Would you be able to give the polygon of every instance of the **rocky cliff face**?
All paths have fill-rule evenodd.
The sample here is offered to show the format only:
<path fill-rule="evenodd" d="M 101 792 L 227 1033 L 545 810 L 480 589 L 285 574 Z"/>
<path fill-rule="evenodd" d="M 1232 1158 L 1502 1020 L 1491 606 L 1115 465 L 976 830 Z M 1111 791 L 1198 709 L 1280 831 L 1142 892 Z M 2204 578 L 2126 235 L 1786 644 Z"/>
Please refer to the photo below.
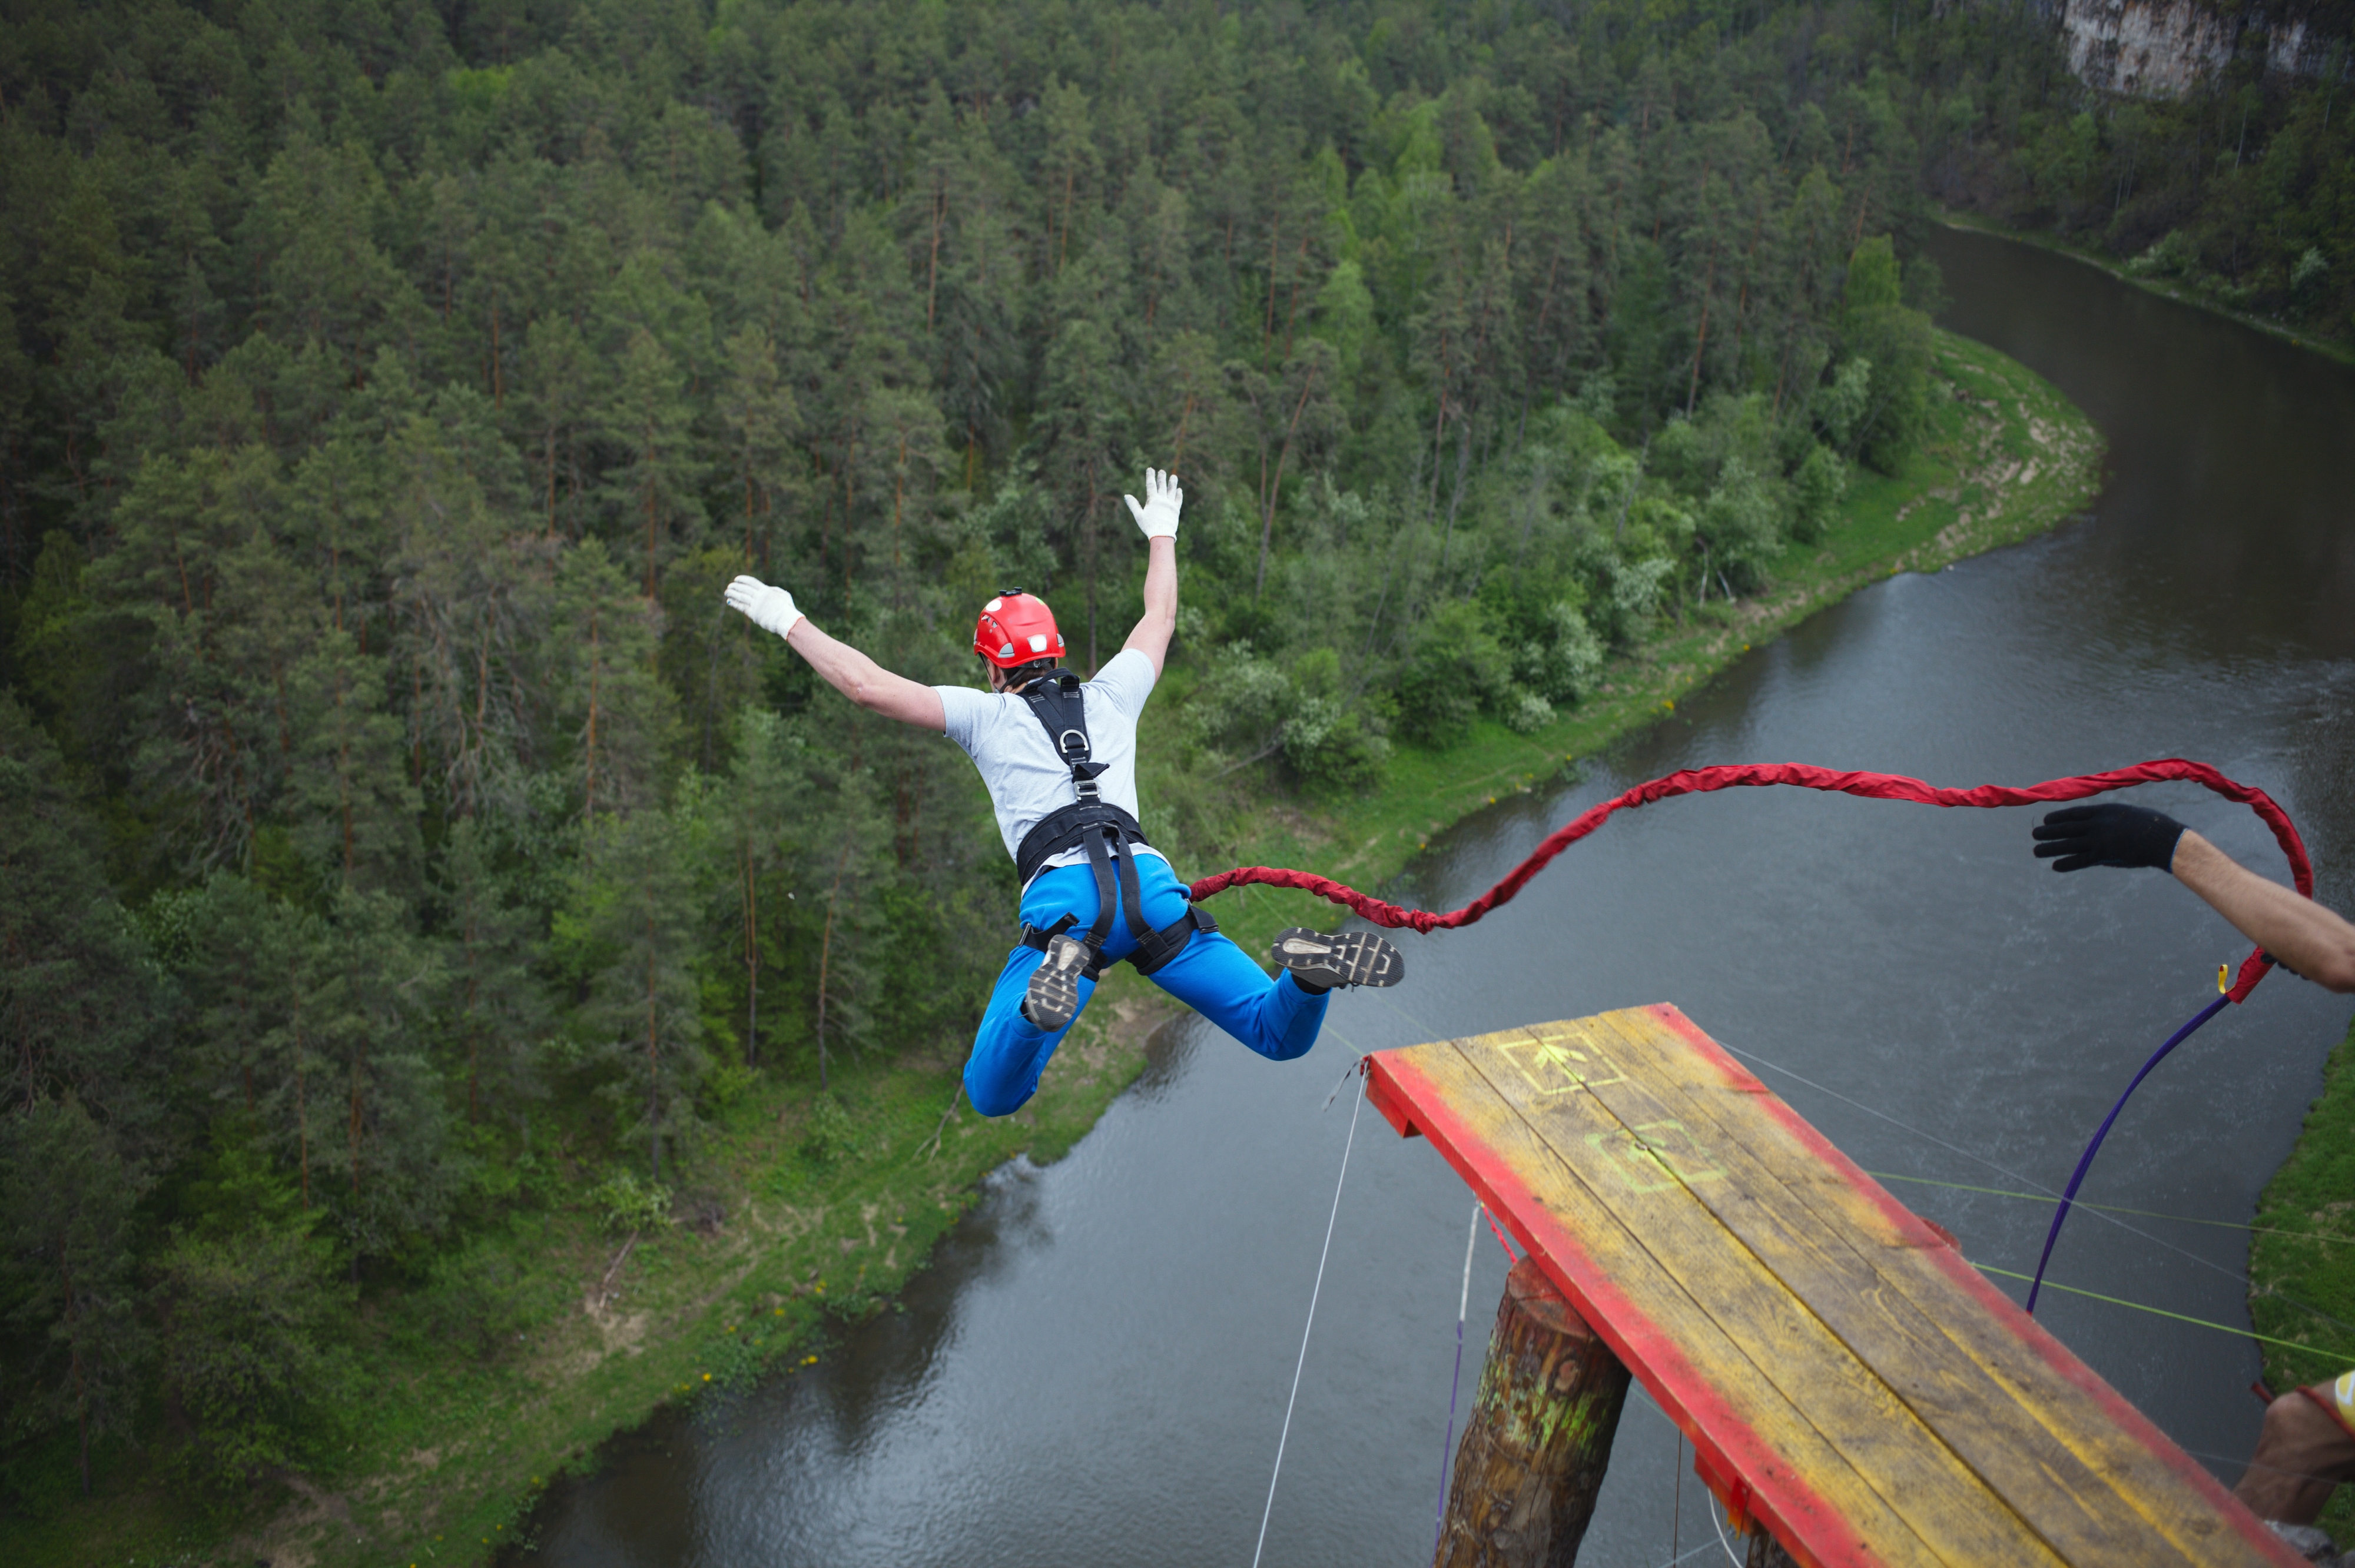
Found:
<path fill-rule="evenodd" d="M 2225 12 L 2189 0 L 2063 0 L 2060 15 L 2073 71 L 2088 84 L 2105 90 L 2148 96 L 2177 96 L 2228 62 L 2238 49 L 2262 41 L 2269 71 L 2314 77 L 2332 69 L 2331 40 L 2319 37 L 2302 16 L 2249 7 Z"/>

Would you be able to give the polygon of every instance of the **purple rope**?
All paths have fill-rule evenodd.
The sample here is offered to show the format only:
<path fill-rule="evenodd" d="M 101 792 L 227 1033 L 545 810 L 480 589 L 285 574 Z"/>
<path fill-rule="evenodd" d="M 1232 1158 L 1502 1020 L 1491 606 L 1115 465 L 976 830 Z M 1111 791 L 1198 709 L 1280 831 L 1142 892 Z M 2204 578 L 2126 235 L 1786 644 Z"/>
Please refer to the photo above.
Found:
<path fill-rule="evenodd" d="M 2070 1207 L 2102 1143 L 2136 1088 L 2168 1054 L 2217 1013 L 2231 998 L 2222 994 L 2184 1024 L 2148 1058 L 2117 1100 L 2085 1149 L 2056 1211 L 2023 1309 L 2032 1316 L 2045 1269 Z"/>

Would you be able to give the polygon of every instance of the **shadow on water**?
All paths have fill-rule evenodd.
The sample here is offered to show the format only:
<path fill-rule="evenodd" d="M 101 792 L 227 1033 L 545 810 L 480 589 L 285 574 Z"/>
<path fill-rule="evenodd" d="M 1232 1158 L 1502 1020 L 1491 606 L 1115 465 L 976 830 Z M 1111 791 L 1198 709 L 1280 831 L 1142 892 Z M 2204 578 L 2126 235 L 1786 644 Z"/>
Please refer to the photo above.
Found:
<path fill-rule="evenodd" d="M 1660 1000 L 1675 1001 L 1868 1170 L 1983 1187 L 2057 1186 L 2118 1087 L 2243 945 L 2169 879 L 2139 872 L 2054 877 L 2028 858 L 2029 811 L 1944 811 L 1786 791 L 1741 790 L 1623 814 L 1478 927 L 1406 942 L 1407 985 L 1336 998 L 1324 1044 L 1297 1065 L 1261 1063 L 1191 1019 L 1156 1034 L 1145 1077 L 1060 1163 L 1005 1168 L 895 1311 L 847 1330 L 816 1367 L 658 1417 L 536 1510 L 521 1560 L 584 1568 L 739 1563 L 1182 1564 L 1251 1559 L 1344 1146 L 1350 1160 L 1266 1543 L 1269 1563 L 1347 1565 L 1425 1555 L 1439 1488 L 1469 1199 L 1433 1154 L 1326 1097 L 1354 1052 Z M 2355 907 L 2355 546 L 2341 456 L 2355 441 L 2355 380 L 2339 367 L 2036 249 L 1945 230 L 1931 239 L 1955 301 L 1948 323 L 2026 361 L 2094 414 L 2111 441 L 2111 482 L 2088 520 L 1940 573 L 1880 582 L 1763 648 L 1575 781 L 1506 801 L 1440 839 L 1406 880 L 1432 907 L 1465 902 L 1584 805 L 1679 766 L 1783 758 L 1914 774 L 1941 783 L 2028 782 L 2167 754 L 2200 758 L 2276 795 L 2306 831 L 2326 901 Z M 2239 1223 L 2294 1137 L 2347 1004 L 2285 977 L 2210 1026 L 2146 1085 L 2094 1167 L 2090 1201 Z M 2063 1295 L 2039 1317 L 2164 1429 L 2229 1480 L 2256 1432 L 2248 1340 Z M 2054 1260 L 2054 1280 L 2243 1328 L 2245 1243 L 2231 1229 L 2080 1213 Z M 1646 1565 L 1711 1537 L 1668 1424 L 1639 1394 L 1622 1426 L 1586 1560 Z M 1987 1265 L 2031 1267 L 2050 1210 L 1983 1192 L 1893 1185 Z M 2185 785 L 2139 790 L 2254 865 L 2279 865 L 2255 819 Z M 1472 1280 L 1472 1371 L 1506 1265 L 1481 1236 Z"/>

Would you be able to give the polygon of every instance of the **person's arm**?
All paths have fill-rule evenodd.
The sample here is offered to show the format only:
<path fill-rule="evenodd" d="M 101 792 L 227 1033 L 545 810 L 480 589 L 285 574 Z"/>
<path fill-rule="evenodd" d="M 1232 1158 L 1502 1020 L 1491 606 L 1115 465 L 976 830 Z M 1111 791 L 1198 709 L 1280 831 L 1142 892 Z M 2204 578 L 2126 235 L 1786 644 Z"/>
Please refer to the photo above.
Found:
<path fill-rule="evenodd" d="M 1141 652 L 1151 662 L 1156 680 L 1162 672 L 1175 627 L 1178 600 L 1178 578 L 1174 537 L 1161 536 L 1148 540 L 1148 567 L 1144 586 L 1145 612 L 1124 644 L 1124 649 Z"/>
<path fill-rule="evenodd" d="M 894 720 L 944 733 L 947 718 L 938 692 L 885 670 L 866 654 L 824 633 L 797 610 L 788 591 L 741 575 L 726 588 L 726 601 L 764 629 L 783 638 L 830 685 L 857 705 Z"/>
<path fill-rule="evenodd" d="M 2177 879 L 2200 895 L 2246 937 L 2295 972 L 2339 993 L 2355 992 L 2355 926 L 2323 906 L 2240 865 L 2200 835 L 2187 829 L 2180 836 L 2169 867 Z"/>
<path fill-rule="evenodd" d="M 1124 497 L 1148 541 L 1148 567 L 1143 591 L 1145 611 L 1124 645 L 1124 651 L 1138 651 L 1151 662 L 1156 681 L 1163 670 L 1168 645 L 1174 632 L 1178 605 L 1178 574 L 1174 542 L 1184 495 L 1173 474 L 1148 470 L 1146 475 L 1146 503 L 1141 506 L 1134 496 Z"/>
<path fill-rule="evenodd" d="M 2073 872 L 2091 865 L 2167 869 L 2254 943 L 2292 971 L 2338 992 L 2355 992 L 2355 926 L 2323 906 L 2238 864 L 2212 844 L 2164 813 L 2112 802 L 2051 812 L 2034 830 L 2036 857 L 2054 860 L 2056 872 Z"/>

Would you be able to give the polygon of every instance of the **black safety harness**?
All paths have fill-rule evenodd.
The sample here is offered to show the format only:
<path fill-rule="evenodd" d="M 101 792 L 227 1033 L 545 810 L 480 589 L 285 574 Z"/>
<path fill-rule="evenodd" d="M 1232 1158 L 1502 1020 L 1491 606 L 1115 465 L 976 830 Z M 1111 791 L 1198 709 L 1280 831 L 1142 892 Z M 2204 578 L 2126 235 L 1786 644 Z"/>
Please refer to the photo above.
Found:
<path fill-rule="evenodd" d="M 1071 671 L 1056 668 L 1030 682 L 1018 693 L 1040 722 L 1059 759 L 1070 768 L 1077 800 L 1042 818 L 1025 836 L 1017 852 L 1018 875 L 1025 887 L 1048 859 L 1076 847 L 1084 847 L 1099 896 L 1099 911 L 1092 927 L 1076 938 L 1091 950 L 1085 977 L 1096 980 L 1113 962 L 1103 954 L 1103 945 L 1111 931 L 1116 895 L 1136 946 L 1127 960 L 1142 974 L 1152 974 L 1182 953 L 1196 930 L 1216 931 L 1215 920 L 1190 902 L 1181 918 L 1157 930 L 1147 927 L 1143 916 L 1141 885 L 1130 845 L 1148 842 L 1139 822 L 1126 811 L 1102 800 L 1097 779 L 1108 765 L 1092 760 L 1081 681 Z M 1068 913 L 1049 927 L 1023 925 L 1019 941 L 1040 951 L 1076 924 L 1076 915 Z"/>

